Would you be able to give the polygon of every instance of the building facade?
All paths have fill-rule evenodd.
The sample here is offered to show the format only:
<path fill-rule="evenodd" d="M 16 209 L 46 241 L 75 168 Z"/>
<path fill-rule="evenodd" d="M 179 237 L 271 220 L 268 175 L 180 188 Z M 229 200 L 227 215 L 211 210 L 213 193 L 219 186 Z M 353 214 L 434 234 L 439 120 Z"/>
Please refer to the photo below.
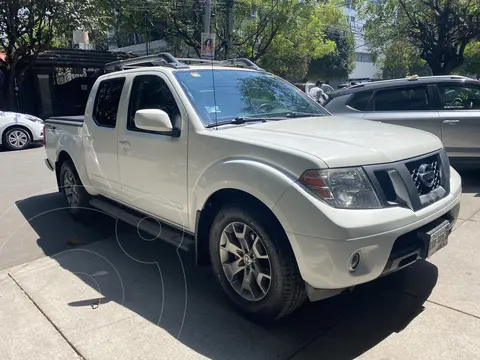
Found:
<path fill-rule="evenodd" d="M 372 54 L 368 46 L 368 42 L 364 39 L 363 30 L 364 22 L 359 19 L 357 11 L 353 9 L 351 0 L 346 0 L 343 12 L 347 17 L 347 21 L 354 35 L 355 41 L 355 68 L 351 74 L 349 74 L 349 81 L 354 81 L 359 82 L 377 78 L 378 76 L 378 69 L 373 62 Z"/>

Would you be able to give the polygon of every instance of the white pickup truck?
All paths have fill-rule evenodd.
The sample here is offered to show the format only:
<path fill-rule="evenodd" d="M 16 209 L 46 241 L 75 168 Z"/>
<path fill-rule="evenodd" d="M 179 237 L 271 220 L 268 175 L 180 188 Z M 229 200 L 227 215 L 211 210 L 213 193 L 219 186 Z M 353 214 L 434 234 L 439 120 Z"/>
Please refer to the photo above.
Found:
<path fill-rule="evenodd" d="M 441 141 L 427 132 L 370 121 L 335 117 L 294 86 L 242 59 L 204 64 L 191 59 L 176 59 L 167 53 L 109 64 L 106 69 L 112 71 L 100 77 L 91 90 L 84 117 L 54 117 L 45 121 L 47 167 L 55 172 L 60 192 L 66 197 L 72 214 L 79 215 L 84 207 L 94 207 L 185 250 L 194 251 L 198 265 L 211 264 L 220 284 L 237 309 L 252 319 L 264 321 L 279 319 L 297 309 L 306 298 L 317 301 L 403 268 L 418 260 L 427 258 L 445 245 L 459 212 L 462 179 L 450 165 Z"/>

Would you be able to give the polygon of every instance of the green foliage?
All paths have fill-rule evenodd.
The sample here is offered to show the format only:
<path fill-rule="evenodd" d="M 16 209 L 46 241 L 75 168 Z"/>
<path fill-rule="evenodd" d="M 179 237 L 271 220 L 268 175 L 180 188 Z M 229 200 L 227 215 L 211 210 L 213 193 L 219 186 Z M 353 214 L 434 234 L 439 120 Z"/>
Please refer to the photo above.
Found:
<path fill-rule="evenodd" d="M 246 57 L 261 64 L 265 68 L 289 79 L 304 77 L 311 59 L 318 58 L 335 50 L 335 42 L 325 37 L 326 25 L 339 23 L 343 18 L 342 11 L 327 1 L 320 3 L 314 0 L 305 0 L 301 2 L 297 0 L 248 0 L 240 1 L 222 0 L 214 3 L 212 22 L 212 31 L 216 32 L 217 40 L 216 57 L 220 59 L 237 56 Z M 186 6 L 185 2 L 177 0 L 167 6 L 163 6 L 161 0 L 157 0 L 158 7 L 151 9 L 150 14 L 161 13 L 168 21 L 167 31 L 165 37 L 168 43 L 175 44 L 179 40 L 200 55 L 200 42 L 201 34 L 204 30 L 204 9 L 200 0 L 193 0 L 193 6 Z M 233 21 L 231 34 L 228 29 L 228 15 L 229 9 L 232 13 Z"/>
<path fill-rule="evenodd" d="M 365 35 L 377 52 L 382 53 L 396 42 L 400 41 L 405 42 L 417 50 L 418 55 L 428 63 L 435 75 L 448 74 L 461 65 L 464 60 L 464 51 L 469 42 L 480 35 L 480 2 L 471 0 L 382 0 L 380 6 L 370 2 L 361 9 L 362 17 L 366 20 Z"/>
<path fill-rule="evenodd" d="M 473 75 L 480 76 L 480 41 L 473 41 L 466 46 L 465 53 L 465 61 L 456 72 L 463 75 Z"/>
<path fill-rule="evenodd" d="M 402 78 L 410 75 L 427 76 L 432 75 L 431 70 L 426 61 L 420 58 L 418 54 L 418 50 L 407 43 L 401 41 L 397 41 L 392 43 L 389 47 L 384 49 L 384 53 L 378 58 L 377 65 L 381 71 L 381 77 L 385 79 Z"/>
<path fill-rule="evenodd" d="M 325 31 L 328 24 L 333 22 L 337 22 L 343 16 L 336 8 L 330 5 L 324 6 L 317 6 L 313 4 L 303 3 L 291 4 L 289 15 L 296 12 L 297 16 L 291 16 L 285 19 L 285 25 L 280 28 L 273 39 L 269 48 L 264 54 L 260 56 L 260 50 L 256 48 L 253 42 L 246 42 L 247 53 L 256 54 L 253 58 L 258 57 L 261 65 L 270 71 L 289 80 L 298 80 L 302 79 L 306 76 L 310 62 L 314 59 L 320 58 L 335 51 L 336 45 L 332 39 L 327 38 Z M 265 36 L 271 36 L 268 32 Z"/>
<path fill-rule="evenodd" d="M 308 78 L 313 79 L 322 79 L 326 80 L 342 78 L 347 78 L 350 73 L 355 69 L 355 42 L 353 32 L 345 25 L 341 26 L 330 26 L 326 28 L 325 34 L 327 39 L 332 41 L 337 45 L 334 51 L 319 58 L 311 61 L 308 72 Z"/>

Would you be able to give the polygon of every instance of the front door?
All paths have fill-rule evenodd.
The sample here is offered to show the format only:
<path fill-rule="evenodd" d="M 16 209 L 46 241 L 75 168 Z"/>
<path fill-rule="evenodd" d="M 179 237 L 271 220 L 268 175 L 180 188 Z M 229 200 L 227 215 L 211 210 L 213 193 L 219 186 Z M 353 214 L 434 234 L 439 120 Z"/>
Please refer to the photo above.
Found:
<path fill-rule="evenodd" d="M 364 119 L 372 120 L 404 126 L 426 131 L 435 135 L 441 138 L 441 126 L 439 116 L 434 104 L 432 93 L 432 89 L 424 85 L 409 85 L 390 88 L 375 91 L 374 97 L 370 102 L 369 108 L 364 114 Z"/>
<path fill-rule="evenodd" d="M 120 100 L 124 86 L 125 78 L 116 78 L 112 79 L 107 79 L 99 83 L 91 114 L 86 113 L 86 118 L 91 116 L 94 121 L 85 123 L 83 137 L 83 143 L 86 171 L 92 184 L 101 194 L 118 199 L 121 195 L 121 187 L 119 179 L 119 171 L 117 153 L 118 149 L 117 118 L 118 109 Z"/>
<path fill-rule="evenodd" d="M 444 84 L 438 84 L 438 88 L 440 97 L 440 108 L 439 113 L 442 123 L 442 140 L 449 156 L 453 157 L 462 158 L 480 157 L 480 85 L 473 83 L 448 83 Z"/>
<path fill-rule="evenodd" d="M 184 111 L 180 109 L 177 94 L 173 93 L 168 79 L 158 75 L 138 75 L 133 80 L 130 92 L 129 108 L 127 114 L 126 128 L 119 130 L 119 167 L 123 193 L 129 205 L 180 227 L 187 227 L 187 148 L 188 126 L 187 119 Z M 165 111 L 170 117 L 173 127 L 181 130 L 179 137 L 139 129 L 134 125 L 135 112 L 142 109 L 160 109 Z"/>

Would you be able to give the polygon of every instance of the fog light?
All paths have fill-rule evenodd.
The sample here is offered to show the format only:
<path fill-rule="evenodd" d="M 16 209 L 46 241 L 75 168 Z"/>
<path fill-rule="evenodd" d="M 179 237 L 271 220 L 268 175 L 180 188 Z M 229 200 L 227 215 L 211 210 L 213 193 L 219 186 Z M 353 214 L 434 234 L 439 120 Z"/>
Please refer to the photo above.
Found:
<path fill-rule="evenodd" d="M 359 252 L 357 252 L 353 254 L 350 259 L 348 269 L 352 272 L 356 270 L 360 262 L 361 258 L 361 256 Z"/>

